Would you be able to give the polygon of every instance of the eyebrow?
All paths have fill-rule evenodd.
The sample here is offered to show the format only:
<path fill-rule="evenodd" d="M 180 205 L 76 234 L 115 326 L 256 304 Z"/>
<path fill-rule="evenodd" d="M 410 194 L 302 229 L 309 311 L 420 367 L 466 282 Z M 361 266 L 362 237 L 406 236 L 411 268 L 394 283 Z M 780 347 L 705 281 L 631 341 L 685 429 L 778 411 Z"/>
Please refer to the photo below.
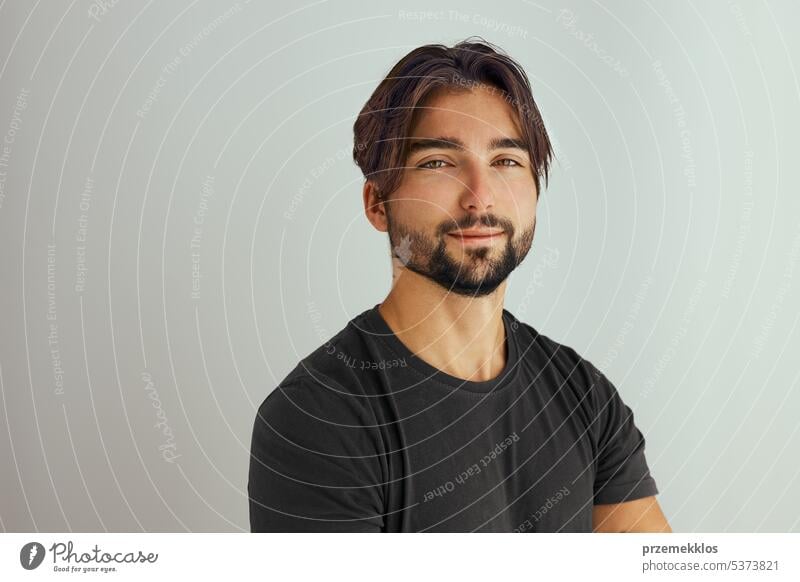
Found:
<path fill-rule="evenodd" d="M 408 146 L 407 155 L 410 156 L 421 151 L 429 149 L 444 149 L 464 151 L 467 149 L 464 143 L 456 137 L 436 137 L 434 138 L 413 138 Z M 527 152 L 528 148 L 523 140 L 512 138 L 494 138 L 488 143 L 487 151 L 499 149 L 519 149 Z"/>

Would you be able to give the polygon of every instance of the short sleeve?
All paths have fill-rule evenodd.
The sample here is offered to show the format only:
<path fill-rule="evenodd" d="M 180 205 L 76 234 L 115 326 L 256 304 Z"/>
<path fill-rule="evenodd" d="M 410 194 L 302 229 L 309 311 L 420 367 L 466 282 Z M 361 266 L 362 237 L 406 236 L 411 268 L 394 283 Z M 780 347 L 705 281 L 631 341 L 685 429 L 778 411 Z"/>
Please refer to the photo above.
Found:
<path fill-rule="evenodd" d="M 377 432 L 363 401 L 355 396 L 342 394 L 306 376 L 277 388 L 266 398 L 257 413 L 252 434 L 248 489 L 251 532 L 379 532 L 384 525 L 383 482 Z"/>
<path fill-rule="evenodd" d="M 594 379 L 595 405 L 596 416 L 592 425 L 597 444 L 596 474 L 594 488 L 594 504 L 606 504 L 619 503 L 656 495 L 658 491 L 656 483 L 649 470 L 645 455 L 645 438 L 635 424 L 633 412 L 622 400 L 616 388 L 602 373 L 592 366 Z"/>

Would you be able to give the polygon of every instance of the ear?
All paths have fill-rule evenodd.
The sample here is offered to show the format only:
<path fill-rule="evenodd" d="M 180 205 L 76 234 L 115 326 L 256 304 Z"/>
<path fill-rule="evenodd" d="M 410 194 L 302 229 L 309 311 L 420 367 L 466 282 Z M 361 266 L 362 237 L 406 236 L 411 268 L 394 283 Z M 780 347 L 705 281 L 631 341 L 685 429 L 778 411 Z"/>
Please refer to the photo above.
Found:
<path fill-rule="evenodd" d="M 363 189 L 363 198 L 365 213 L 368 220 L 379 232 L 388 232 L 388 223 L 385 210 L 385 201 L 381 200 L 377 187 L 373 182 L 369 180 L 365 182 Z"/>

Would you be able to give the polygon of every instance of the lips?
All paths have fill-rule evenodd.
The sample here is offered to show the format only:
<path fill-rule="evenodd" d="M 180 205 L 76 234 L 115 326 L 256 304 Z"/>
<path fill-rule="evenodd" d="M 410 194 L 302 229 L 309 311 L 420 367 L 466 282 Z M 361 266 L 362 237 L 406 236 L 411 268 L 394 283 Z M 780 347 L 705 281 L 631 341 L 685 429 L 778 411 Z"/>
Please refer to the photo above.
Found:
<path fill-rule="evenodd" d="M 500 230 L 475 230 L 471 231 L 456 231 L 448 234 L 455 236 L 459 238 L 489 238 L 503 234 L 504 231 Z"/>
<path fill-rule="evenodd" d="M 464 245 L 473 244 L 492 244 L 500 238 L 505 232 L 501 230 L 472 230 L 470 231 L 456 231 L 448 234 Z"/>

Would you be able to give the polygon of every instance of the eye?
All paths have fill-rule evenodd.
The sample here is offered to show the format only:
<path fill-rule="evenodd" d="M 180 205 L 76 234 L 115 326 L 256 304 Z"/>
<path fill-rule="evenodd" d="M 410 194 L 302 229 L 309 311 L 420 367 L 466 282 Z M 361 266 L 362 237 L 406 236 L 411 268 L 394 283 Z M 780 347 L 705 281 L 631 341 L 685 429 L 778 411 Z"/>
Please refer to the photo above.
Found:
<path fill-rule="evenodd" d="M 503 158 L 494 163 L 500 163 L 500 165 L 511 167 L 517 166 L 521 167 L 522 165 L 520 163 L 513 159 L 509 158 Z M 504 163 L 505 162 L 510 162 L 510 164 Z"/>
<path fill-rule="evenodd" d="M 435 160 L 430 160 L 418 166 L 418 168 L 429 169 L 438 169 L 448 164 L 444 160 L 438 159 L 433 159 Z M 437 165 L 433 166 L 430 164 L 443 164 L 441 165 Z"/>

